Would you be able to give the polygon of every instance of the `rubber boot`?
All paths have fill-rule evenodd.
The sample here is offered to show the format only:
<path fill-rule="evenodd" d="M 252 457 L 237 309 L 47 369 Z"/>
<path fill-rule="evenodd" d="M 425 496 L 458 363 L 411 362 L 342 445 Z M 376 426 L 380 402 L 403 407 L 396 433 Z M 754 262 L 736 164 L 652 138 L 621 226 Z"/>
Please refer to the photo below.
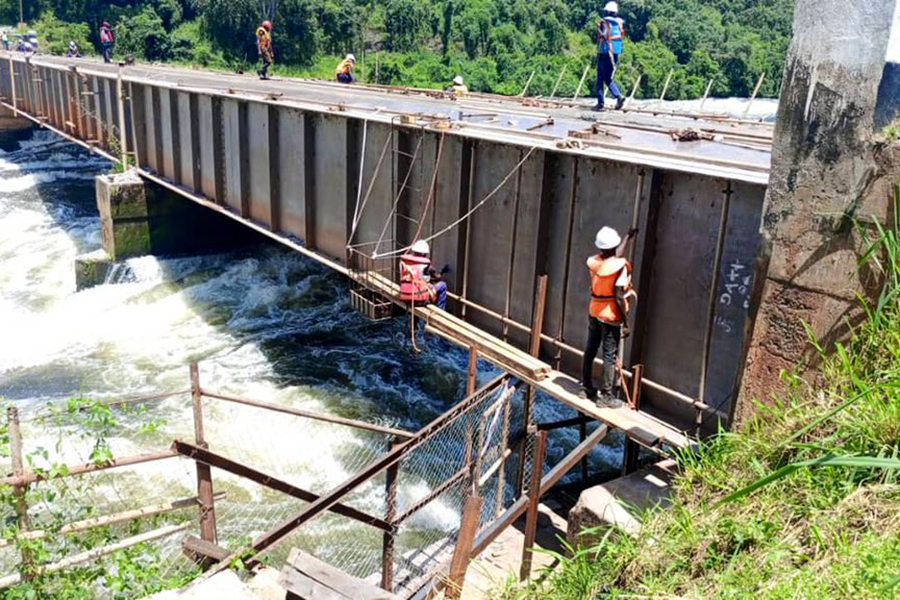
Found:
<path fill-rule="evenodd" d="M 625 97 L 621 96 L 617 98 L 616 103 L 615 110 L 621 110 L 623 107 L 625 103 Z"/>

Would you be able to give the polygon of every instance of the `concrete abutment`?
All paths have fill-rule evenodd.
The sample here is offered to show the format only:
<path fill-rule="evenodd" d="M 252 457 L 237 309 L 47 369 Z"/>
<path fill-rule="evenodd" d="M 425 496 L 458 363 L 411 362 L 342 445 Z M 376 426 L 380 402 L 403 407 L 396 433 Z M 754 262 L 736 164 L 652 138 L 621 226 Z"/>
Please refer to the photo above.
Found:
<path fill-rule="evenodd" d="M 135 257 L 147 255 L 166 256 L 180 256 L 225 251 L 258 242 L 262 238 L 251 229 L 225 216 L 205 208 L 162 186 L 145 180 L 133 171 L 100 176 L 96 180 L 96 199 L 101 221 L 103 250 L 76 257 L 76 282 L 78 290 L 107 282 L 113 264 Z"/>
<path fill-rule="evenodd" d="M 886 221 L 891 211 L 893 189 L 900 180 L 900 151 L 881 136 L 883 126 L 896 119 L 900 86 L 896 65 L 900 59 L 900 9 L 896 0 L 849 4 L 832 0 L 799 0 L 795 8 L 794 37 L 788 56 L 773 145 L 772 168 L 761 229 L 772 239 L 773 252 L 743 379 L 739 415 L 743 420 L 752 413 L 752 399 L 765 399 L 779 390 L 779 371 L 816 363 L 804 324 L 809 324 L 814 334 L 828 346 L 848 335 L 850 325 L 861 319 L 856 294 L 872 295 L 877 289 L 877 280 L 858 268 L 861 243 L 853 225 L 853 219 Z M 822 15 L 841 14 L 843 23 L 839 28 Z M 862 31 L 848 47 L 844 31 Z"/>

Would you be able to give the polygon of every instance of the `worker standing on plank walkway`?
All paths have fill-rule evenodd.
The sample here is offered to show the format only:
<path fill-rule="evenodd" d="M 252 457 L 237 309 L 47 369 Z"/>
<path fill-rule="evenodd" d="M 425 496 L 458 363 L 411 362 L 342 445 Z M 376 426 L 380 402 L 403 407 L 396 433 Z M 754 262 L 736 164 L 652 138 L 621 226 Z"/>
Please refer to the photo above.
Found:
<path fill-rule="evenodd" d="M 631 279 L 631 264 L 624 256 L 627 243 L 637 234 L 637 229 L 630 230 L 623 241 L 612 227 L 604 227 L 598 231 L 595 240 L 599 253 L 587 259 L 587 264 L 591 277 L 591 295 L 588 338 L 584 353 L 582 373 L 582 398 L 596 400 L 599 406 L 611 406 L 619 404 L 613 394 L 616 370 L 619 363 L 618 350 L 620 337 L 628 335 L 627 319 L 632 303 L 636 298 Z M 593 384 L 593 364 L 601 345 L 603 353 L 603 366 L 600 396 Z"/>

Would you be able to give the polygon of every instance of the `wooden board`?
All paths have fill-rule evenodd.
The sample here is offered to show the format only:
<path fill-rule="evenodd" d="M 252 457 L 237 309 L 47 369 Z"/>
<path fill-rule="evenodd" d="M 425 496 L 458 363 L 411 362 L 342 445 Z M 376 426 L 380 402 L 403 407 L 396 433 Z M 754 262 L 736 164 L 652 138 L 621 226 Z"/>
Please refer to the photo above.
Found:
<path fill-rule="evenodd" d="M 182 550 L 189 558 L 204 570 L 221 561 L 227 559 L 230 553 L 229 550 L 211 542 L 205 541 L 194 535 L 188 535 L 182 541 Z"/>
<path fill-rule="evenodd" d="M 288 592 L 288 598 L 296 598 L 302 600 L 400 600 L 398 596 L 353 577 L 334 567 L 294 547 L 290 553 L 282 574 L 281 584 Z"/>
<path fill-rule="evenodd" d="M 522 373 L 532 380 L 542 380 L 550 374 L 550 367 L 529 354 L 481 330 L 470 323 L 432 305 L 414 306 L 415 314 L 425 320 L 429 326 L 446 336 L 456 343 L 477 348 L 481 356 L 508 369 L 514 373 Z M 399 301 L 399 286 L 374 272 L 368 272 L 365 276 L 364 284 L 370 289 L 383 295 L 398 304 L 407 308 L 407 303 Z"/>
<path fill-rule="evenodd" d="M 632 410 L 627 404 L 617 408 L 599 407 L 593 402 L 578 396 L 581 387 L 578 381 L 560 372 L 554 371 L 551 376 L 539 382 L 534 382 L 537 388 L 577 410 L 581 413 L 621 430 L 630 438 L 650 449 L 658 449 L 662 443 L 675 448 L 683 448 L 689 445 L 689 440 L 683 433 L 651 417 L 644 412 Z"/>
<path fill-rule="evenodd" d="M 617 408 L 599 407 L 592 401 L 579 398 L 580 385 L 577 380 L 561 372 L 553 370 L 551 366 L 503 341 L 480 330 L 463 320 L 433 306 L 415 307 L 416 315 L 426 319 L 429 329 L 451 342 L 477 348 L 479 355 L 585 415 L 621 430 L 630 438 L 649 449 L 662 453 L 665 445 L 675 448 L 684 448 L 690 444 L 688 437 L 676 429 L 626 405 Z M 370 274 L 367 283 L 375 285 L 377 291 L 396 301 L 400 290 L 392 281 Z"/>

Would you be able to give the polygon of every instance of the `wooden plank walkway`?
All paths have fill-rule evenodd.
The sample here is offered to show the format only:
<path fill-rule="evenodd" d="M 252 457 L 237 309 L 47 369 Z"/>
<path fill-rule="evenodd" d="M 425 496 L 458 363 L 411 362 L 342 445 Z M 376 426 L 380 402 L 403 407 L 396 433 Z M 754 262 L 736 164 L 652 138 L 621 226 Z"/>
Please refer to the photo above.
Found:
<path fill-rule="evenodd" d="M 592 401 L 579 398 L 580 384 L 577 380 L 528 355 L 486 332 L 479 330 L 476 340 L 470 337 L 473 327 L 460 319 L 433 306 L 416 307 L 416 314 L 429 320 L 430 330 L 451 342 L 468 347 L 475 343 L 480 356 L 496 364 L 511 374 L 569 406 L 584 415 L 620 430 L 637 443 L 649 449 L 659 452 L 665 452 L 664 445 L 678 450 L 691 444 L 689 438 L 682 432 L 640 411 L 636 411 L 625 404 L 617 408 L 599 407 Z M 520 356 L 527 356 L 529 362 L 520 366 L 515 359 Z M 535 361 L 542 365 L 537 370 L 533 365 Z M 430 318 L 436 313 L 440 313 L 440 318 Z"/>
<path fill-rule="evenodd" d="M 579 398 L 580 382 L 525 352 L 455 316 L 432 305 L 415 306 L 415 315 L 425 320 L 430 330 L 451 342 L 466 347 L 476 347 L 480 356 L 504 369 L 511 374 L 569 406 L 580 413 L 625 433 L 630 439 L 651 450 L 662 453 L 666 452 L 666 447 L 681 449 L 692 443 L 684 433 L 640 411 L 636 411 L 626 405 L 617 408 L 599 407 L 592 401 Z M 367 273 L 367 283 L 376 285 L 377 291 L 401 306 L 408 309 L 407 303 L 398 301 L 400 287 L 389 280 L 372 273 Z"/>

